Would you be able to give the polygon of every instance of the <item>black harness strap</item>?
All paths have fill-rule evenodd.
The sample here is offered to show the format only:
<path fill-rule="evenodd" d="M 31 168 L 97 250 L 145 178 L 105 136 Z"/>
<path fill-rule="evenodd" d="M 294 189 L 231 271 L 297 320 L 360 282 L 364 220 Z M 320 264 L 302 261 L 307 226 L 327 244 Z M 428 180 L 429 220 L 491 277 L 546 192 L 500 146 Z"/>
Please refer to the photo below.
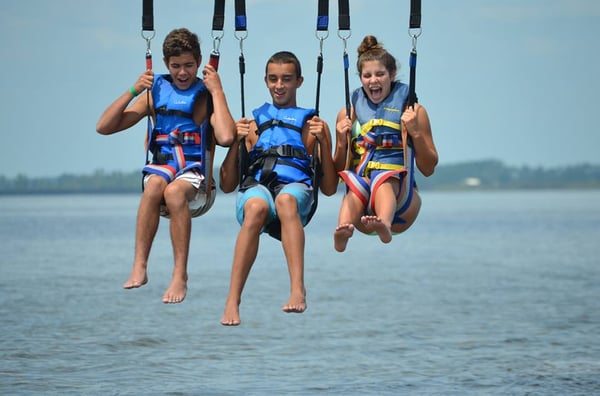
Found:
<path fill-rule="evenodd" d="M 319 116 L 319 107 L 320 93 L 321 79 L 323 68 L 323 42 L 328 36 L 328 29 L 329 17 L 328 13 L 329 9 L 329 0 L 319 0 L 318 4 L 317 27 L 316 26 L 317 33 L 316 35 L 320 42 L 320 52 L 317 61 L 317 79 L 316 102 L 315 107 L 316 115 Z M 318 32 L 326 32 L 325 34 L 319 35 Z"/>
<path fill-rule="evenodd" d="M 273 146 L 265 150 L 257 150 L 258 158 L 265 156 L 286 157 L 290 157 L 297 158 L 303 160 L 308 159 L 308 158 L 304 150 L 287 144 L 283 144 L 285 145 Z M 295 168 L 301 169 L 305 169 L 298 167 Z"/>
<path fill-rule="evenodd" d="M 338 18 L 339 30 L 350 30 L 350 23 L 349 4 L 349 0 L 338 0 L 339 14 Z"/>
<path fill-rule="evenodd" d="M 419 29 L 421 26 L 421 0 L 411 0 L 411 8 L 409 24 L 409 28 L 412 29 Z"/>
<path fill-rule="evenodd" d="M 154 36 L 155 37 L 153 11 L 153 0 L 143 0 L 142 21 L 142 27 L 141 36 L 146 40 L 146 51 L 145 55 L 146 69 L 151 71 L 153 67 L 152 64 L 151 41 Z M 150 103 L 150 90 L 146 90 L 147 110 L 146 153 L 145 165 L 149 164 L 149 147 L 150 147 L 153 130 Z M 143 190 L 143 181 L 142 183 L 142 192 Z"/>
<path fill-rule="evenodd" d="M 349 8 L 349 0 L 338 0 L 339 15 L 338 18 L 338 35 L 343 41 L 344 48 L 343 57 L 344 68 L 345 88 L 345 99 L 346 115 L 350 118 L 350 99 L 349 76 L 348 74 L 349 70 L 349 60 L 347 50 L 347 39 L 351 36 Z M 341 31 L 348 31 L 347 35 L 342 35 Z"/>
<path fill-rule="evenodd" d="M 143 0 L 143 4 L 142 27 L 142 31 L 154 31 L 153 5 L 153 0 Z"/>
<path fill-rule="evenodd" d="M 165 107 L 167 106 L 162 106 L 160 107 L 155 109 L 155 113 L 157 114 L 164 115 L 173 115 L 188 118 L 190 118 L 190 119 L 194 116 L 190 113 L 186 112 L 183 111 L 170 109 L 170 110 Z"/>
<path fill-rule="evenodd" d="M 240 72 L 241 96 L 241 111 L 242 117 L 245 117 L 245 104 L 244 85 L 245 63 L 245 59 L 243 53 L 243 41 L 247 36 L 247 21 L 245 5 L 245 0 L 235 0 L 235 36 L 240 42 L 239 70 Z M 245 32 L 245 34 L 238 34 L 238 32 Z"/>
<path fill-rule="evenodd" d="M 319 116 L 320 110 L 320 94 L 321 80 L 323 69 L 323 45 L 324 41 L 329 35 L 328 29 L 329 25 L 329 0 L 319 0 L 318 5 L 316 29 L 316 36 L 319 40 L 320 50 L 317 60 L 317 84 L 315 106 L 315 115 Z M 311 181 L 313 190 L 313 202 L 310 210 L 307 216 L 307 224 L 311 220 L 317 209 L 321 174 L 321 167 L 319 157 L 319 141 L 316 139 L 313 149 L 313 154 L 311 160 L 312 177 Z M 318 32 L 325 32 L 320 34 Z"/>
<path fill-rule="evenodd" d="M 417 53 L 416 49 L 417 39 L 421 33 L 421 0 L 411 0 L 411 6 L 409 24 L 409 35 L 412 39 L 412 48 L 409 60 L 410 71 L 409 90 L 407 101 L 407 106 L 414 107 L 414 104 L 418 102 L 418 100 L 415 89 L 416 83 L 416 73 Z"/>
<path fill-rule="evenodd" d="M 256 130 L 257 135 L 259 135 L 266 130 L 272 127 L 279 126 L 284 128 L 289 129 L 302 133 L 302 128 L 296 126 L 276 119 L 272 119 L 264 122 L 261 124 L 257 126 L 257 132 Z"/>
<path fill-rule="evenodd" d="M 215 0 L 214 5 L 214 9 L 212 23 L 212 29 L 211 36 L 213 39 L 213 49 L 210 54 L 209 63 L 212 67 L 213 66 L 217 71 L 218 69 L 220 54 L 219 49 L 220 45 L 220 41 L 223 36 L 224 14 L 225 0 Z"/>
<path fill-rule="evenodd" d="M 241 113 L 241 117 L 245 119 L 245 93 L 244 86 L 245 60 L 243 52 L 243 42 L 247 35 L 247 20 L 245 6 L 245 0 L 235 0 L 235 37 L 239 40 L 240 48 L 239 64 L 240 82 Z M 249 156 L 246 145 L 246 139 L 242 138 L 239 143 L 239 179 L 238 183 L 241 188 L 248 172 L 250 165 L 249 160 Z M 244 34 L 238 34 L 238 32 L 244 32 Z"/>

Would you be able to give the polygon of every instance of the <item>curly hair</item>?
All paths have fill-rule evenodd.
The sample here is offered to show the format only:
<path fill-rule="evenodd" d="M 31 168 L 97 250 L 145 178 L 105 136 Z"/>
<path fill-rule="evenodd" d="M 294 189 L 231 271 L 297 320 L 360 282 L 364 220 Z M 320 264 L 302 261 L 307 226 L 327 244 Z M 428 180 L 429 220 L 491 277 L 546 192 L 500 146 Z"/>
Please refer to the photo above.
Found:
<path fill-rule="evenodd" d="M 192 54 L 195 59 L 199 59 L 201 55 L 200 42 L 198 36 L 185 28 L 179 28 L 171 31 L 166 37 L 163 43 L 163 57 L 168 61 L 173 56 L 179 56 L 183 53 L 188 52 Z"/>

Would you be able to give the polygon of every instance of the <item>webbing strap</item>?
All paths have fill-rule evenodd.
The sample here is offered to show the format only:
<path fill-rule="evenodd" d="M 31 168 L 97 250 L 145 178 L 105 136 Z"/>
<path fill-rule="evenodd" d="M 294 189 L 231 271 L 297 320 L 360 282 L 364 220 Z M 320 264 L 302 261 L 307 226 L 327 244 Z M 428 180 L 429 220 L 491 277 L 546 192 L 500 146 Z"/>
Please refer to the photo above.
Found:
<path fill-rule="evenodd" d="M 317 31 L 327 31 L 329 22 L 329 0 L 319 0 L 318 4 L 317 27 Z"/>
<path fill-rule="evenodd" d="M 239 69 L 240 77 L 240 89 L 241 111 L 241 117 L 245 119 L 245 95 L 244 84 L 245 64 L 245 60 L 243 52 L 243 41 L 247 36 L 247 22 L 245 0 L 235 0 L 235 37 L 239 40 L 240 44 Z M 239 176 L 238 185 L 241 186 L 246 176 L 249 165 L 249 156 L 246 145 L 246 139 L 242 138 L 239 143 L 239 154 L 240 158 L 239 165 Z M 238 35 L 238 32 L 246 32 L 246 35 Z"/>
<path fill-rule="evenodd" d="M 395 130 L 401 131 L 401 124 L 393 122 L 388 120 L 382 119 L 371 119 L 363 124 L 361 128 L 361 135 L 365 135 L 375 127 L 378 126 L 385 126 Z"/>
<path fill-rule="evenodd" d="M 347 50 L 347 39 L 351 36 L 350 27 L 349 0 L 338 0 L 338 7 L 339 11 L 338 20 L 338 36 L 343 40 L 344 48 L 343 56 L 345 89 L 345 101 L 346 115 L 350 118 L 350 104 L 349 71 L 349 60 Z M 343 31 L 348 31 L 347 35 L 343 36 L 340 32 Z"/>
<path fill-rule="evenodd" d="M 240 31 L 247 31 L 246 20 L 245 0 L 235 0 L 235 30 L 239 32 Z"/>
<path fill-rule="evenodd" d="M 213 48 L 210 54 L 209 60 L 209 64 L 217 70 L 218 70 L 220 55 L 219 49 L 220 45 L 220 41 L 223 36 L 224 14 L 225 0 L 215 0 L 214 5 L 214 9 L 212 23 L 212 28 L 211 35 L 213 39 Z"/>
<path fill-rule="evenodd" d="M 172 115 L 191 119 L 193 117 L 192 113 L 185 112 L 180 110 L 168 109 L 167 109 L 166 105 L 155 109 L 155 114 L 165 115 L 167 116 Z"/>
<path fill-rule="evenodd" d="M 416 70 L 417 56 L 416 45 L 417 39 L 421 32 L 421 0 L 411 0 L 411 4 L 409 24 L 409 34 L 412 38 L 412 48 L 409 60 L 410 71 L 409 84 L 409 91 L 407 101 L 407 106 L 414 107 L 414 104 L 418 102 L 415 88 L 416 84 Z"/>
<path fill-rule="evenodd" d="M 320 108 L 319 105 L 320 101 L 320 97 L 321 77 L 323 70 L 323 54 L 322 52 L 324 39 L 328 37 L 329 9 L 329 0 L 319 0 L 318 4 L 318 8 L 316 28 L 317 32 L 326 32 L 326 34 L 319 36 L 318 34 L 316 35 L 320 42 L 320 51 L 319 55 L 317 59 L 317 87 L 316 94 L 315 113 L 318 117 Z"/>
<path fill-rule="evenodd" d="M 142 27 L 142 31 L 154 31 L 153 6 L 153 0 L 143 0 L 143 4 Z"/>
<path fill-rule="evenodd" d="M 264 131 L 272 127 L 279 126 L 283 128 L 284 128 L 296 131 L 300 133 L 302 133 L 302 128 L 298 127 L 295 125 L 284 122 L 280 120 L 274 119 L 270 120 L 268 120 L 257 126 L 257 132 L 256 130 L 257 135 L 259 135 Z"/>
<path fill-rule="evenodd" d="M 421 0 L 411 0 L 410 18 L 409 23 L 409 28 L 412 29 L 420 28 L 421 26 Z"/>
<path fill-rule="evenodd" d="M 246 37 L 246 35 L 238 35 L 238 32 L 247 32 L 247 18 L 246 13 L 245 0 L 235 0 L 235 36 L 240 42 L 239 70 L 240 74 L 241 104 L 241 113 L 242 117 L 245 117 L 245 104 L 244 85 L 245 63 L 245 59 L 243 53 L 243 41 Z"/>
<path fill-rule="evenodd" d="M 212 30 L 219 31 L 223 31 L 224 21 L 224 16 L 225 0 L 215 0 L 214 5 L 214 10 L 212 22 Z"/>
<path fill-rule="evenodd" d="M 338 0 L 339 15 L 338 16 L 339 30 L 350 30 L 350 23 L 349 4 L 349 0 Z"/>
<path fill-rule="evenodd" d="M 144 38 L 146 42 L 146 46 L 145 61 L 147 70 L 152 70 L 152 64 L 151 41 L 154 35 L 153 0 L 143 0 L 142 21 L 142 38 Z M 144 163 L 149 164 L 149 147 L 150 147 L 153 129 L 150 104 L 150 90 L 147 90 L 146 95 L 147 103 L 147 128 L 145 140 L 146 158 Z M 152 32 L 147 34 L 144 32 Z M 143 191 L 143 184 L 142 189 Z"/>

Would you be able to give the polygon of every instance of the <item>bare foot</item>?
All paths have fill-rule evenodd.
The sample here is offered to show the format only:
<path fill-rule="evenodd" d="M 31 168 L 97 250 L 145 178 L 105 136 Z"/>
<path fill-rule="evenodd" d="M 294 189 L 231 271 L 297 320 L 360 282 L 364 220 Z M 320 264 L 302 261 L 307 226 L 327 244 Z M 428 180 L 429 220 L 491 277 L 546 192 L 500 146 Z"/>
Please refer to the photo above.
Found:
<path fill-rule="evenodd" d="M 287 313 L 303 313 L 307 307 L 306 302 L 305 293 L 292 293 L 288 301 L 282 308 L 283 311 Z"/>
<path fill-rule="evenodd" d="M 147 273 L 145 268 L 137 268 L 135 266 L 128 280 L 124 283 L 123 288 L 127 289 L 138 288 L 146 284 L 148 280 Z"/>
<path fill-rule="evenodd" d="M 346 248 L 348 240 L 352 237 L 354 230 L 354 225 L 349 223 L 345 223 L 343 224 L 339 224 L 336 228 L 334 234 L 334 244 L 335 250 L 339 252 L 343 252 Z"/>
<path fill-rule="evenodd" d="M 165 292 L 163 296 L 163 303 L 179 303 L 183 301 L 186 295 L 187 291 L 187 279 L 179 277 L 173 277 L 171 283 Z"/>
<path fill-rule="evenodd" d="M 390 227 L 383 223 L 379 217 L 375 216 L 362 216 L 361 221 L 365 227 L 369 231 L 374 231 L 378 235 L 380 239 L 383 243 L 387 243 L 391 242 L 392 238 Z"/>
<path fill-rule="evenodd" d="M 221 319 L 221 324 L 225 326 L 236 326 L 240 325 L 241 321 L 239 313 L 239 304 L 234 301 L 230 302 L 231 301 L 227 300 L 225 307 L 224 313 Z"/>

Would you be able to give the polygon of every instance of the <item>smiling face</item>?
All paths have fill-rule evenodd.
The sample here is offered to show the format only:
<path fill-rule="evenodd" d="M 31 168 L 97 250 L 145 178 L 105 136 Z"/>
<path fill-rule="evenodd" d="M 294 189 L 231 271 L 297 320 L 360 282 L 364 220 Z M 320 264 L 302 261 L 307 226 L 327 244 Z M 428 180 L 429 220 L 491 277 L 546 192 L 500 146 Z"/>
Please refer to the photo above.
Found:
<path fill-rule="evenodd" d="M 363 89 L 371 101 L 376 104 L 380 103 L 388 96 L 391 91 L 392 82 L 395 80 L 395 72 L 392 76 L 383 63 L 377 60 L 370 60 L 362 62 L 362 67 L 360 77 Z"/>
<path fill-rule="evenodd" d="M 265 82 L 273 100 L 273 104 L 280 108 L 295 107 L 296 105 L 296 91 L 301 85 L 303 81 L 302 76 L 298 77 L 296 67 L 293 63 L 280 63 L 270 62 L 267 66 L 267 72 L 265 78 Z"/>
<path fill-rule="evenodd" d="M 172 56 L 167 60 L 165 60 L 165 64 L 173 81 L 173 83 L 178 89 L 183 90 L 188 89 L 196 80 L 198 70 L 200 62 L 200 59 L 195 59 L 192 53 L 188 52 L 185 52 L 178 56 Z"/>

